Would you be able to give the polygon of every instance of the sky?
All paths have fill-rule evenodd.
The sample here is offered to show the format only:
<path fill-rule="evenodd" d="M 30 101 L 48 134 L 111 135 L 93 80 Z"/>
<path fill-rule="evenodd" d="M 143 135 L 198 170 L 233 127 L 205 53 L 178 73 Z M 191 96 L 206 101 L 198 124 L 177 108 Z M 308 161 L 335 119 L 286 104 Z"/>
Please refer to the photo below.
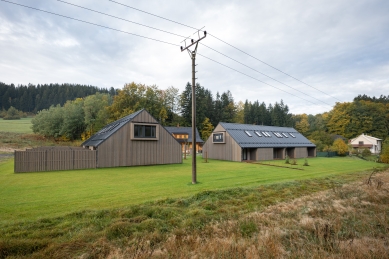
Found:
<path fill-rule="evenodd" d="M 199 44 L 196 60 L 197 82 L 215 94 L 229 90 L 236 102 L 245 100 L 272 103 L 283 101 L 294 114 L 315 114 L 330 111 L 337 102 L 349 102 L 360 93 L 372 96 L 389 95 L 389 0 L 342 0 L 334 1 L 322 0 L 268 1 L 250 0 L 242 1 L 208 0 L 187 1 L 169 0 L 164 1 L 104 0 L 67 0 L 63 2 L 55 0 L 8 0 L 11 2 L 74 18 L 70 19 L 16 5 L 0 0 L 0 82 L 17 85 L 22 84 L 69 83 L 91 85 L 104 88 L 122 88 L 124 84 L 132 82 L 158 86 L 161 90 L 173 86 L 183 91 L 185 86 L 192 78 L 191 60 L 187 52 L 181 52 L 180 47 L 187 36 L 195 40 L 204 33 L 197 34 L 194 28 L 206 30 L 208 34 Z M 144 25 L 166 31 L 159 31 L 138 24 Z M 73 5 L 97 11 L 93 12 Z M 75 20 L 82 20 L 99 26 Z"/>

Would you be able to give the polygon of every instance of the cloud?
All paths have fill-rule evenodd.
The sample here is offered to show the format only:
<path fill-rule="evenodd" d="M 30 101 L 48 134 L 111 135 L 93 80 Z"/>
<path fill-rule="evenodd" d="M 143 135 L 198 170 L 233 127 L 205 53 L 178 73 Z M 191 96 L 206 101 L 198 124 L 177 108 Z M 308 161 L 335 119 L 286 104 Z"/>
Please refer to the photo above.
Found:
<path fill-rule="evenodd" d="M 250 67 L 243 66 L 203 46 L 199 46 L 199 53 L 249 75 L 249 77 L 199 56 L 196 61 L 198 82 L 215 93 L 230 90 L 236 101 L 244 100 L 272 103 L 283 99 L 293 113 L 317 113 L 327 111 L 338 101 L 350 101 L 359 94 L 379 96 L 387 93 L 389 86 L 388 72 L 389 62 L 389 35 L 385 32 L 389 26 L 389 2 L 382 0 L 357 1 L 345 0 L 330 2 L 322 0 L 312 2 L 303 0 L 293 1 L 199 1 L 117 1 L 197 28 L 204 26 L 210 34 L 201 42 Z M 174 86 L 183 90 L 187 82 L 191 81 L 191 61 L 186 53 L 180 52 L 179 47 L 161 43 L 58 16 L 0 2 L 0 80 L 7 83 L 21 84 L 34 83 L 61 83 L 66 82 L 120 88 L 126 83 L 133 81 L 151 85 L 155 84 L 162 88 Z M 44 1 L 12 0 L 18 3 L 116 29 L 180 45 L 181 38 L 56 1 Z M 68 0 L 69 2 L 102 12 L 181 35 L 190 36 L 195 30 L 108 1 Z M 253 58 L 218 40 L 212 34 L 257 58 Z M 308 84 L 302 83 L 268 66 L 263 61 Z M 253 70 L 257 70 L 284 83 L 281 84 Z M 303 94 L 291 88 L 299 89 Z M 329 104 L 325 105 L 316 99 Z"/>

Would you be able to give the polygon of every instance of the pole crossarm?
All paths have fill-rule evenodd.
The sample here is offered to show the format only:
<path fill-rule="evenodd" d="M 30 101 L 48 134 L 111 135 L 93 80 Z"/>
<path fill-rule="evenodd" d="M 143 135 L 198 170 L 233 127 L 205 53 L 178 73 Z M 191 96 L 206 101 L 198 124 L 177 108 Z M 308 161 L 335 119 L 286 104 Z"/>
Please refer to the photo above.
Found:
<path fill-rule="evenodd" d="M 199 42 L 206 37 L 207 33 L 208 32 L 204 31 L 204 36 L 200 38 L 197 40 L 195 40 L 191 39 L 191 44 L 185 47 L 182 47 L 181 45 L 181 52 L 185 51 L 187 49 L 196 44 L 196 48 L 197 50 L 197 46 L 198 42 Z"/>

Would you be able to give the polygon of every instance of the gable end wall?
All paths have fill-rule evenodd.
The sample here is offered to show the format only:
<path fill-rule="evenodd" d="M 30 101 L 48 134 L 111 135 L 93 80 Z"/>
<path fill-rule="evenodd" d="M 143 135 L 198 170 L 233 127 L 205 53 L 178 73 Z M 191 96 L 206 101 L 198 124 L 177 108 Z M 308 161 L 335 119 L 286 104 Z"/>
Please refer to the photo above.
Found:
<path fill-rule="evenodd" d="M 159 129 L 159 140 L 131 140 L 131 122 L 158 123 L 148 112 L 143 111 L 106 140 L 97 149 L 98 155 L 97 167 L 111 167 L 126 166 L 149 165 L 163 164 L 182 163 L 181 145 L 159 124 L 156 125 Z"/>

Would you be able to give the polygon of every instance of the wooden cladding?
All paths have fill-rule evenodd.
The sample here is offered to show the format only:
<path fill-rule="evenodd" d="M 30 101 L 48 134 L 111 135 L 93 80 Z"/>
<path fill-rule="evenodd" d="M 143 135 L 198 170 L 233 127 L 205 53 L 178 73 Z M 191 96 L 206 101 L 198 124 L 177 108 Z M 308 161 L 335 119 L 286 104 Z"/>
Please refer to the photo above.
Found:
<path fill-rule="evenodd" d="M 170 164 L 175 163 L 182 163 L 182 153 L 180 143 L 147 112 L 143 111 L 136 116 L 131 122 L 126 124 L 101 144 L 97 147 L 98 153 L 98 160 L 97 167 L 137 166 L 142 165 Z M 157 141 L 150 141 L 150 139 L 133 139 L 133 129 L 135 124 L 144 125 L 152 125 L 156 126 L 156 134 Z"/>
<path fill-rule="evenodd" d="M 23 151 L 15 151 L 14 173 L 25 172 L 53 171 L 64 170 L 84 169 L 91 168 L 96 168 L 96 163 L 97 151 L 88 150 L 88 149 L 65 147 L 43 147 L 39 148 Z"/>

